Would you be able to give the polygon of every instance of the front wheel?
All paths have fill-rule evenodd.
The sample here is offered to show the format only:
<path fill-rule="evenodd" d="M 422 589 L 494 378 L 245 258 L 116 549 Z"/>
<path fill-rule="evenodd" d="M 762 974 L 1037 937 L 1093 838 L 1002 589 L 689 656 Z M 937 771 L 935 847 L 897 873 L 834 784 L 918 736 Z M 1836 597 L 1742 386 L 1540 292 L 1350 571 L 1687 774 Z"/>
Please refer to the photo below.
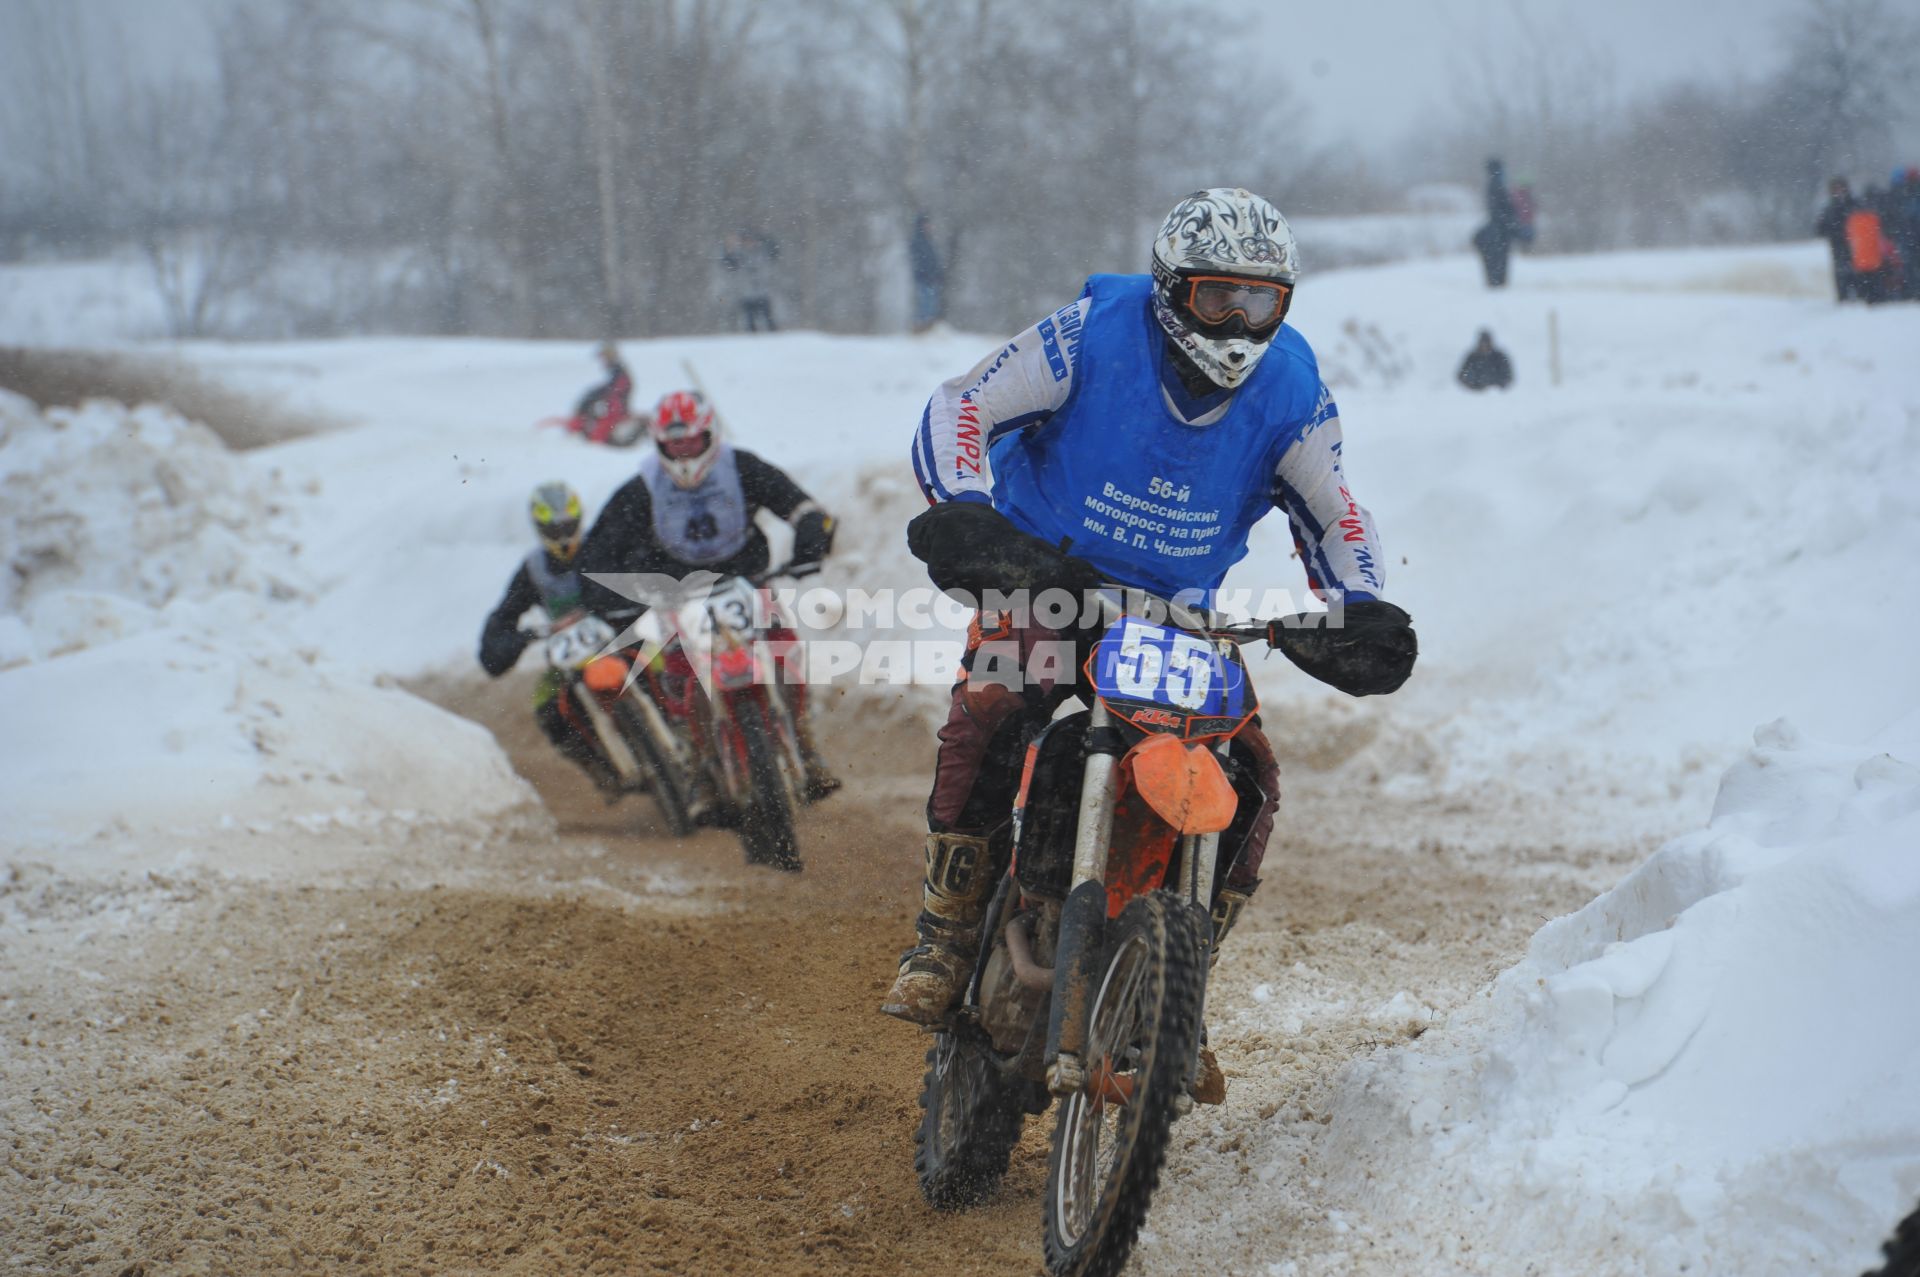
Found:
<path fill-rule="evenodd" d="M 695 823 L 690 813 L 689 786 L 690 780 L 673 747 L 671 733 L 658 707 L 648 700 L 645 687 L 636 686 L 616 703 L 616 711 L 623 738 L 628 740 L 652 778 L 651 791 L 662 820 L 673 837 L 685 837 L 693 831 Z"/>
<path fill-rule="evenodd" d="M 1110 1277 L 1123 1267 L 1145 1217 L 1164 1162 L 1168 1136 L 1195 1057 L 1205 975 L 1203 937 L 1195 913 L 1182 898 L 1167 892 L 1156 892 L 1130 901 L 1113 928 L 1107 958 L 1090 1015 L 1085 1061 L 1089 1079 L 1086 1088 L 1062 1099 L 1051 1151 L 1045 1202 L 1045 1252 L 1047 1271 L 1055 1277 Z"/>
<path fill-rule="evenodd" d="M 929 1050 L 920 1104 L 925 1111 L 916 1134 L 915 1167 L 924 1198 L 937 1210 L 960 1210 L 979 1205 L 992 1195 L 1008 1169 L 1010 1155 L 1021 1134 L 1025 1113 L 1016 1085 L 1005 1081 L 989 1056 L 990 1047 L 974 1033 L 941 1031 Z"/>
<path fill-rule="evenodd" d="M 752 804 L 743 812 L 739 830 L 748 862 L 796 872 L 803 868 L 794 827 L 792 789 L 782 762 L 781 745 L 761 706 L 743 708 L 736 721 L 746 759 Z"/>

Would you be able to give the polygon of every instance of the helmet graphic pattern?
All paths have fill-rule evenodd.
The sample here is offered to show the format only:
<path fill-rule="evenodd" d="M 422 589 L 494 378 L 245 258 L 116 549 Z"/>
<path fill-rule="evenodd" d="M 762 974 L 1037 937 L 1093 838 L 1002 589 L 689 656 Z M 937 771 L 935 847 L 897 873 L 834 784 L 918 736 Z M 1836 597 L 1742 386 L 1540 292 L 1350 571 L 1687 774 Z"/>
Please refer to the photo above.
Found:
<path fill-rule="evenodd" d="M 1205 271 L 1272 279 L 1292 285 L 1298 274 L 1297 249 L 1288 223 L 1268 201 L 1243 190 L 1219 188 L 1190 194 L 1166 218 L 1155 244 L 1155 266 L 1172 271 Z"/>

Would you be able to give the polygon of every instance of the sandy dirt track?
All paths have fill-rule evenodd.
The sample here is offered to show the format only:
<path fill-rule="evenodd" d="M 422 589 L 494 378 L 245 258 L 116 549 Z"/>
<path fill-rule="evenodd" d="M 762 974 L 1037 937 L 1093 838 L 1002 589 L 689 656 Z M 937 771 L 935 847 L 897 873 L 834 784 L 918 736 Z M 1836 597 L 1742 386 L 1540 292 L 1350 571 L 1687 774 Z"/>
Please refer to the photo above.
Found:
<path fill-rule="evenodd" d="M 27 1273 L 412 1272 L 803 1273 L 1036 1272 L 1048 1119 L 1032 1123 L 1001 1195 L 984 1210 L 944 1217 L 921 1203 L 910 1168 L 923 1037 L 874 1013 L 916 899 L 919 805 L 931 738 L 904 707 L 828 707 L 853 786 L 804 821 L 808 872 L 797 878 L 744 869 L 731 838 L 710 833 L 681 844 L 633 836 L 634 802 L 608 812 L 533 736 L 520 686 L 457 684 L 424 689 L 493 727 L 563 820 L 559 834 L 471 840 L 428 835 L 382 853 L 378 869 L 313 881 L 237 881 L 208 873 L 103 886 L 23 865 L 4 884 L 6 962 L 0 980 L 0 1247 Z M 1230 1031 L 1252 985 L 1303 961 L 1352 985 L 1354 1007 L 1422 979 L 1430 1003 L 1463 996 L 1547 914 L 1581 902 L 1594 868 L 1556 856 L 1517 887 L 1480 853 L 1454 855 L 1437 839 L 1417 854 L 1385 831 L 1372 844 L 1340 846 L 1309 832 L 1334 822 L 1308 798 L 1295 807 L 1294 837 L 1317 842 L 1312 857 L 1275 855 L 1257 911 L 1221 969 L 1215 1024 L 1235 1090 L 1226 1107 L 1185 1122 L 1134 1271 L 1263 1270 L 1277 1231 L 1309 1244 L 1319 1223 L 1289 1197 L 1256 1211 L 1265 1231 L 1215 1227 L 1219 1202 L 1255 1191 L 1246 1132 L 1311 1111 L 1344 1060 L 1415 1029 L 1331 1012 L 1292 1042 Z"/>

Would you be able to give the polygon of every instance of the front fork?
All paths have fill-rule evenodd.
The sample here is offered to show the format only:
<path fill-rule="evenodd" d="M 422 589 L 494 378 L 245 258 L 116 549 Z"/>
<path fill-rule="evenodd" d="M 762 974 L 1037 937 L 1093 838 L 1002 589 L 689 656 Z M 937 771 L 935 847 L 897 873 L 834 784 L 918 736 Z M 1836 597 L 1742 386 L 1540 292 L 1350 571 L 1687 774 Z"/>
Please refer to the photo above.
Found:
<path fill-rule="evenodd" d="M 1070 887 L 1061 915 L 1056 967 L 1045 1056 L 1047 1085 L 1052 1094 L 1064 1096 L 1083 1090 L 1087 1084 L 1085 1053 L 1092 999 L 1097 989 L 1108 903 L 1106 880 L 1115 804 L 1114 772 L 1126 746 L 1105 705 L 1096 700 L 1091 714 Z M 1217 864 L 1220 834 L 1186 835 L 1181 841 L 1182 889 L 1191 906 L 1210 919 L 1213 881 Z M 1196 1035 L 1196 1056 L 1189 1069 L 1189 1077 L 1197 1076 L 1199 1043 Z M 1229 743 L 1223 739 L 1215 750 L 1224 759 Z M 1205 980 L 1197 1013 L 1204 1017 Z M 1206 938 L 1211 943 L 1211 921 Z"/>
<path fill-rule="evenodd" d="M 568 691 L 590 723 L 600 749 L 622 781 L 630 784 L 641 778 L 644 770 L 600 701 L 598 694 L 586 686 L 584 680 L 576 676 L 570 682 Z"/>

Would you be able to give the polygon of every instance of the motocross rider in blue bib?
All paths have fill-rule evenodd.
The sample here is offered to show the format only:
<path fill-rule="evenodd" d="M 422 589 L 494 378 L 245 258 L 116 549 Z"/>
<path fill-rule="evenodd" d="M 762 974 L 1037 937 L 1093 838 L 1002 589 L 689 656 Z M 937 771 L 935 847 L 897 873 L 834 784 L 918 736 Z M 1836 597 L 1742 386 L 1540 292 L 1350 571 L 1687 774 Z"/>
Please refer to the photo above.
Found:
<path fill-rule="evenodd" d="M 1342 467 L 1339 417 L 1307 342 L 1284 321 L 1298 277 L 1297 249 L 1289 225 L 1269 202 L 1240 188 L 1212 188 L 1185 197 L 1166 218 L 1154 242 L 1150 276 L 1093 275 L 1081 296 L 933 394 L 914 438 L 912 465 L 931 507 L 908 525 L 909 546 L 937 586 L 973 596 L 1066 589 L 1080 599 L 1106 581 L 1170 597 L 1214 590 L 1246 550 L 1250 528 L 1272 509 L 1284 511 L 1314 590 L 1345 595 L 1343 627 L 1270 627 L 1269 640 L 1309 673 L 1354 696 L 1392 692 L 1409 676 L 1418 649 L 1407 613 L 1383 600 L 1383 559 L 1369 514 L 1351 497 Z M 972 630 L 940 742 L 931 796 L 919 943 L 904 955 L 882 1011 L 917 1024 L 940 1023 L 965 988 L 978 952 L 981 918 L 1010 853 L 1009 815 L 1026 727 L 1046 721 L 1073 689 L 1030 664 L 1039 646 L 1063 638 L 1024 616 L 982 613 Z M 1215 911 L 1216 945 L 1252 893 L 1278 801 L 1278 773 L 1269 742 L 1252 726 L 1234 744 L 1269 800 L 1222 838 L 1222 857 L 1239 848 Z M 984 642 L 1030 671 L 1020 685 L 969 675 Z"/>

